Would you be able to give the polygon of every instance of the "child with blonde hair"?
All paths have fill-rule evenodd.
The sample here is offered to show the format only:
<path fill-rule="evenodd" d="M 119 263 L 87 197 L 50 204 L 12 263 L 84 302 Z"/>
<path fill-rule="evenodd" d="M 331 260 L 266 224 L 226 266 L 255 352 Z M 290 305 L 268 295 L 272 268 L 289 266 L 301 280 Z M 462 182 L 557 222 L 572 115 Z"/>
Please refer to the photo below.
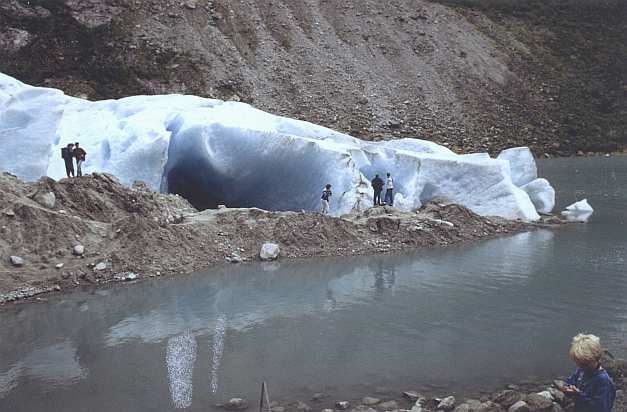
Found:
<path fill-rule="evenodd" d="M 580 333 L 573 338 L 569 352 L 570 356 L 577 365 L 577 369 L 566 381 L 566 386 L 560 389 L 567 394 L 574 397 L 576 412 L 610 412 L 614 403 L 616 392 L 615 384 L 601 365 L 601 360 L 603 353 L 599 338 L 594 335 Z"/>

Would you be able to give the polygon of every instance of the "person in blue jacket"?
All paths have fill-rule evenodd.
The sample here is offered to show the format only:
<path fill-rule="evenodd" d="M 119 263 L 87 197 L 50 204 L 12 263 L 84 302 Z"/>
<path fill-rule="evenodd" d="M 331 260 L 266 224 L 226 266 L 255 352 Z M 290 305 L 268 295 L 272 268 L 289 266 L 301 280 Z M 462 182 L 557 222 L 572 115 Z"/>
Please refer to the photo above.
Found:
<path fill-rule="evenodd" d="M 569 354 L 578 367 L 575 371 L 566 381 L 566 386 L 560 389 L 568 395 L 574 397 L 575 412 L 611 412 L 616 394 L 616 386 L 606 371 L 601 365 L 603 351 L 598 337 L 594 335 L 578 334 L 572 340 Z"/>

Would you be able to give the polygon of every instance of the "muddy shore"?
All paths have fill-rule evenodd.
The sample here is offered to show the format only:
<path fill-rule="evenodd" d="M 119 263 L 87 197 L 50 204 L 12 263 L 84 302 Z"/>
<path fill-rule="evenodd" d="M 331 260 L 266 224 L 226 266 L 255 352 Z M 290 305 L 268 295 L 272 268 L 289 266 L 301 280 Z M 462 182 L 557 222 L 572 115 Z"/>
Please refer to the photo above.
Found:
<path fill-rule="evenodd" d="M 68 292 L 82 285 L 95 285 L 197 271 L 223 262 L 240 263 L 260 260 L 260 249 L 267 241 L 279 246 L 279 259 L 303 257 L 359 255 L 403 251 L 416 248 L 443 246 L 503 235 L 560 223 L 554 218 L 546 218 L 548 222 L 532 224 L 495 218 L 482 217 L 459 205 L 432 202 L 415 211 L 403 212 L 391 207 L 377 207 L 339 217 L 324 216 L 314 212 L 270 212 L 254 208 L 197 211 L 184 199 L 176 195 L 156 193 L 138 181 L 131 187 L 124 186 L 115 177 L 105 174 L 95 174 L 81 178 L 55 180 L 45 177 L 34 183 L 23 182 L 7 173 L 0 175 L 0 280 L 0 305 L 49 292 Z"/>

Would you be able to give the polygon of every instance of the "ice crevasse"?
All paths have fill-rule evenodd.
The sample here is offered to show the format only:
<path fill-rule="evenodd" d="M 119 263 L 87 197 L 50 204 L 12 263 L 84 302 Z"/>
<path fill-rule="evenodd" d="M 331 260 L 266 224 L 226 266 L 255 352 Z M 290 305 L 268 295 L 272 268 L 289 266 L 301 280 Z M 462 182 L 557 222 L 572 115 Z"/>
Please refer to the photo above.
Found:
<path fill-rule="evenodd" d="M 183 95 L 139 96 L 95 102 L 68 96 L 59 90 L 29 86 L 0 72 L 0 170 L 11 172 L 24 180 L 34 180 L 46 175 L 56 179 L 66 176 L 59 150 L 69 143 L 79 142 L 88 154 L 84 167 L 85 172 L 105 172 L 113 174 L 126 184 L 141 180 L 154 189 L 183 195 L 199 208 L 208 208 L 223 204 L 233 207 L 257 207 L 269 210 L 314 210 L 319 207 L 321 191 L 326 183 L 332 184 L 331 213 L 337 215 L 372 206 L 371 179 L 377 174 L 384 178 L 389 171 L 394 179 L 395 206 L 409 211 L 436 197 L 464 205 L 478 214 L 537 221 L 539 212 L 550 212 L 554 205 L 555 191 L 545 179 L 538 179 L 535 162 L 529 149 L 524 147 L 505 150 L 495 159 L 484 153 L 460 155 L 429 141 L 414 139 L 369 142 L 311 123 L 269 114 L 244 103 L 230 102 Z"/>

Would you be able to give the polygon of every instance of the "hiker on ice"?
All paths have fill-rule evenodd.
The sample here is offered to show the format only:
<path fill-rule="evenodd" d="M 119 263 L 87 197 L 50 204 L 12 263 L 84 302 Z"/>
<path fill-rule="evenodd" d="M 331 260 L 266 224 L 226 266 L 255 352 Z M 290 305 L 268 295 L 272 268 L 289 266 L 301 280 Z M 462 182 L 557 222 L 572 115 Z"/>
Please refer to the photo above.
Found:
<path fill-rule="evenodd" d="M 79 142 L 75 142 L 75 147 L 73 151 L 73 154 L 76 159 L 77 163 L 77 176 L 82 176 L 82 165 L 85 161 L 86 155 L 87 154 L 85 150 L 80 147 L 79 146 Z"/>
<path fill-rule="evenodd" d="M 373 188 L 374 194 L 373 205 L 376 206 L 380 206 L 381 204 L 381 194 L 383 187 L 384 183 L 382 179 L 380 178 L 378 174 L 376 174 L 374 179 L 371 182 Z"/>
<path fill-rule="evenodd" d="M 74 144 L 69 143 L 66 147 L 61 149 L 62 158 L 64 160 L 67 177 L 75 177 L 74 164 L 73 166 L 74 153 L 73 155 Z"/>
<path fill-rule="evenodd" d="M 386 188 L 386 192 L 384 202 L 385 205 L 393 206 L 393 193 L 394 185 L 393 180 L 390 174 L 391 173 L 387 173 Z"/>
<path fill-rule="evenodd" d="M 328 214 L 329 212 L 329 199 L 332 195 L 331 188 L 331 184 L 327 184 L 324 189 L 322 193 L 321 202 L 321 213 L 324 214 Z"/>

